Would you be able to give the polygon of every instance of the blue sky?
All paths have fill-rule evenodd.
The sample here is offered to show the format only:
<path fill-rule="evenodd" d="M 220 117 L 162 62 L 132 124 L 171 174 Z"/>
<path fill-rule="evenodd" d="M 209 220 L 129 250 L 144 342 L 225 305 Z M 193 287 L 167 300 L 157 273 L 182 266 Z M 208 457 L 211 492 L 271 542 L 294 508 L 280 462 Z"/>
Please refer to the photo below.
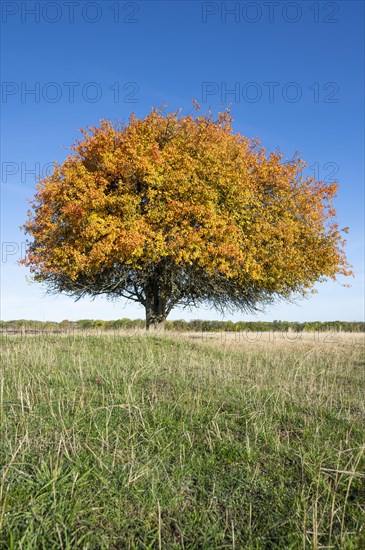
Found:
<path fill-rule="evenodd" d="M 1 318 L 5 320 L 20 318 L 47 320 L 90 318 L 113 319 L 124 317 L 142 318 L 145 311 L 132 303 L 110 303 L 106 299 L 74 301 L 64 296 L 45 296 L 44 287 L 27 281 L 28 271 L 16 264 L 23 254 L 25 237 L 18 227 L 25 221 L 28 199 L 32 198 L 38 173 L 45 174 L 51 160 L 62 161 L 68 153 L 67 148 L 78 137 L 80 128 L 98 123 L 101 118 L 126 120 L 132 111 L 141 117 L 166 101 L 170 110 L 180 107 L 189 112 L 194 97 L 204 110 L 210 107 L 215 112 L 230 103 L 236 130 L 249 137 L 258 137 L 269 150 L 279 146 L 289 158 L 297 150 L 308 163 L 307 173 L 321 179 L 339 179 L 340 187 L 335 203 L 340 227 L 350 226 L 346 253 L 356 275 L 349 289 L 332 282 L 317 285 L 318 294 L 295 304 L 280 304 L 259 315 L 227 314 L 226 319 L 337 320 L 361 320 L 364 316 L 364 160 L 364 72 L 364 5 L 363 1 L 329 2 L 216 2 L 182 1 L 94 2 L 32 1 L 24 2 L 2 1 L 2 121 L 1 238 L 2 250 L 1 273 Z M 186 311 L 176 308 L 168 318 L 222 318 L 217 312 L 207 309 Z"/>

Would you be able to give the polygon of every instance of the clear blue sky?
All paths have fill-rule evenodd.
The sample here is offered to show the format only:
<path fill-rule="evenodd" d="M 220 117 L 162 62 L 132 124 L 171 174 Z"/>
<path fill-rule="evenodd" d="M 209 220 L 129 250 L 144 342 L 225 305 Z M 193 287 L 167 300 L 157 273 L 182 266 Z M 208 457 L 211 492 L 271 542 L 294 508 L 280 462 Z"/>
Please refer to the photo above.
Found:
<path fill-rule="evenodd" d="M 2 146 L 1 217 L 2 221 L 1 318 L 5 320 L 19 318 L 50 320 L 97 318 L 144 317 L 144 311 L 132 303 L 111 303 L 105 300 L 73 302 L 69 297 L 47 297 L 41 285 L 27 283 L 27 270 L 16 265 L 23 252 L 25 238 L 19 227 L 25 220 L 28 199 L 32 197 L 35 185 L 34 171 L 44 173 L 52 160 L 62 161 L 67 154 L 67 148 L 79 135 L 79 129 L 105 118 L 126 120 L 132 111 L 142 117 L 153 107 L 168 102 L 168 108 L 190 110 L 193 97 L 205 108 L 211 107 L 215 111 L 230 103 L 236 130 L 249 137 L 258 137 L 268 149 L 279 146 L 289 158 L 296 150 L 309 163 L 308 173 L 320 179 L 335 178 L 341 183 L 336 203 L 340 227 L 349 226 L 347 254 L 356 274 L 350 289 L 331 282 L 318 285 L 318 294 L 304 301 L 273 307 L 256 318 L 270 320 L 361 320 L 364 316 L 364 215 L 364 106 L 364 5 L 363 1 L 315 2 L 201 2 L 197 1 L 79 2 L 16 2 L 3 0 L 2 5 Z M 208 309 L 187 311 L 175 309 L 168 318 L 220 318 L 219 314 Z M 238 313 L 226 317 L 234 320 L 254 318 Z"/>

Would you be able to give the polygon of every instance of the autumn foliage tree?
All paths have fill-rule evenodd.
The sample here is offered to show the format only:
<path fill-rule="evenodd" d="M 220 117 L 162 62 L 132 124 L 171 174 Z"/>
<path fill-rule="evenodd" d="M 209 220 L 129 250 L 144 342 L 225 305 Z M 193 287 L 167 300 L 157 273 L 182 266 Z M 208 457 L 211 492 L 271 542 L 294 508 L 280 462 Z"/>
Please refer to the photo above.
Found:
<path fill-rule="evenodd" d="M 154 109 L 143 120 L 131 115 L 128 124 L 122 125 L 102 120 L 99 127 L 90 127 L 82 131 L 83 137 L 72 146 L 70 156 L 61 164 L 55 163 L 52 174 L 40 181 L 24 228 L 32 238 L 24 264 L 29 266 L 35 280 L 45 282 L 50 291 L 63 292 L 76 297 L 106 295 L 113 298 L 128 298 L 145 306 L 147 328 L 161 326 L 174 306 L 196 306 L 206 303 L 222 311 L 236 309 L 252 311 L 279 298 L 289 299 L 294 295 L 307 295 L 317 281 L 352 274 L 343 251 L 344 240 L 336 223 L 332 200 L 338 185 L 301 176 L 305 163 L 297 156 L 287 161 L 279 151 L 268 153 L 257 142 L 234 132 L 229 111 L 221 112 L 216 119 L 211 113 L 184 116 L 179 112 L 166 114 L 163 110 Z"/>

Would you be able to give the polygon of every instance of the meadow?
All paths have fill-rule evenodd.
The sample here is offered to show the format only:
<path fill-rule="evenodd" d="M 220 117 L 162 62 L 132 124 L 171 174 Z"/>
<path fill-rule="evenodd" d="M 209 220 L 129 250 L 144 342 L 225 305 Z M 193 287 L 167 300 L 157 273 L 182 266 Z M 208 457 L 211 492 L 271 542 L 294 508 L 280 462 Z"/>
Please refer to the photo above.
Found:
<path fill-rule="evenodd" d="M 338 334 L 276 337 L 272 335 L 242 337 L 221 335 L 150 335 L 124 332 L 119 334 L 0 336 L 2 355 L 1 379 L 0 488 L 0 547 L 14 549 L 103 549 L 146 548 L 187 549 L 340 548 L 357 550 L 365 547 L 365 354 L 363 334 Z"/>

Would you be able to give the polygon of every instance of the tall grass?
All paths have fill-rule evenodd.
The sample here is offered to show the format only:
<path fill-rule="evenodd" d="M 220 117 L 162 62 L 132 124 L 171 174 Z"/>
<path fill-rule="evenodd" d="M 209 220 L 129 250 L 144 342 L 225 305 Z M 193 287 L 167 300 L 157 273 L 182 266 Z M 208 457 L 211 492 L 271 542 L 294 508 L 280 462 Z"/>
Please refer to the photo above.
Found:
<path fill-rule="evenodd" d="M 362 340 L 356 338 L 333 341 L 263 342 L 205 341 L 169 336 L 127 336 L 115 338 L 95 336 L 2 337 L 1 415 L 0 546 L 4 548 L 40 549 L 61 548 L 201 548 L 205 549 L 314 548 L 365 549 L 365 429 L 365 355 Z"/>

